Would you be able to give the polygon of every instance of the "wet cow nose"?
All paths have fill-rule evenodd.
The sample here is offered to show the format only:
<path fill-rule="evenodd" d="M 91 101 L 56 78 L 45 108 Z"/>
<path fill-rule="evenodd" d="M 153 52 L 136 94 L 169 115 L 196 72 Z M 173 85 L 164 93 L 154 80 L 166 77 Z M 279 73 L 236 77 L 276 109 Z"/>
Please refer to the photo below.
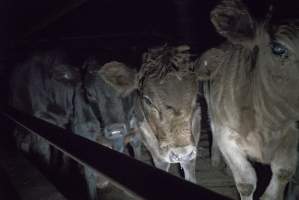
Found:
<path fill-rule="evenodd" d="M 169 158 L 171 162 L 179 162 L 188 161 L 194 159 L 196 156 L 196 149 L 197 148 L 188 146 L 186 147 L 181 147 L 173 149 L 170 151 Z"/>
<path fill-rule="evenodd" d="M 177 161 L 179 161 L 180 160 L 180 156 L 172 151 L 171 150 L 170 156 L 170 160 Z"/>

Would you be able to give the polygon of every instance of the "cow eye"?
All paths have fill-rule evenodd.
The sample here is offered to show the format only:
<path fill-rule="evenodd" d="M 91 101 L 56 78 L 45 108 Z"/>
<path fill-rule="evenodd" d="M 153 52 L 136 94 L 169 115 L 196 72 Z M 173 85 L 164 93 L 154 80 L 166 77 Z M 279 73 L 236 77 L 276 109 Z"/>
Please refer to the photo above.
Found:
<path fill-rule="evenodd" d="M 175 111 L 175 108 L 173 106 L 167 105 L 165 107 L 166 109 L 171 111 Z"/>
<path fill-rule="evenodd" d="M 152 106 L 153 104 L 150 98 L 146 96 L 143 96 L 144 101 L 147 105 Z"/>
<path fill-rule="evenodd" d="M 288 55 L 288 49 L 283 45 L 275 41 L 273 42 L 272 42 L 271 46 L 272 52 L 274 55 L 282 57 L 287 57 Z"/>
<path fill-rule="evenodd" d="M 71 77 L 69 73 L 64 73 L 63 76 L 63 78 L 68 79 L 68 80 L 72 78 Z"/>
<path fill-rule="evenodd" d="M 151 111 L 151 112 L 155 113 L 156 117 L 161 119 L 162 117 L 160 112 L 158 108 L 156 107 L 148 96 L 143 96 L 144 102 L 150 107 Z"/>

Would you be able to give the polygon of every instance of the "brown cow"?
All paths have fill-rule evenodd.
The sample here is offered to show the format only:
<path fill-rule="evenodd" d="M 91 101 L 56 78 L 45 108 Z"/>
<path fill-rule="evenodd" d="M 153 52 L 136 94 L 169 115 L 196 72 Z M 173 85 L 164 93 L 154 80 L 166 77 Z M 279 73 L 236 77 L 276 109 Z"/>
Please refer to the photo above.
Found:
<path fill-rule="evenodd" d="M 143 142 L 151 154 L 156 167 L 168 171 L 170 163 L 180 163 L 184 171 L 186 179 L 196 183 L 195 170 L 196 147 L 199 137 L 200 110 L 196 103 L 198 87 L 196 76 L 191 69 L 190 54 L 188 53 L 189 47 L 185 46 L 173 47 L 164 46 L 157 48 L 151 49 L 143 55 L 143 64 L 138 74 L 121 63 L 113 62 L 106 64 L 99 72 L 105 81 L 117 90 L 121 95 L 128 95 L 134 90 L 138 90 L 137 101 L 137 112 L 141 118 L 138 122 L 138 126 L 141 131 L 141 135 Z"/>
<path fill-rule="evenodd" d="M 266 200 L 282 200 L 285 187 L 295 171 L 297 160 L 297 147 L 298 131 L 295 124 L 299 119 L 299 93 L 295 91 L 299 86 L 299 26 L 295 22 L 291 22 L 275 25 L 270 23 L 268 19 L 261 23 L 256 22 L 249 13 L 245 5 L 239 0 L 223 0 L 211 13 L 211 20 L 219 34 L 226 38 L 227 42 L 218 47 L 208 50 L 199 61 L 199 71 L 201 75 L 208 73 L 210 80 L 205 83 L 205 93 L 208 105 L 214 139 L 231 170 L 242 200 L 252 200 L 257 180 L 255 171 L 249 161 L 251 159 L 271 166 L 272 178 L 261 199 Z"/>

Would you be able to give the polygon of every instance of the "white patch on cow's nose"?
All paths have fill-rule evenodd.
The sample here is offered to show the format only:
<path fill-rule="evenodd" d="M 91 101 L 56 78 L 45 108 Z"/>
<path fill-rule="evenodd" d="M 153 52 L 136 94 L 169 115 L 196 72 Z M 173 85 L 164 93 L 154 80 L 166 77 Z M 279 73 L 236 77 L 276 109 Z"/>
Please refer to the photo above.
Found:
<path fill-rule="evenodd" d="M 126 124 L 122 123 L 113 123 L 115 124 L 110 124 L 110 125 L 105 127 L 104 130 L 105 137 L 109 139 L 113 139 L 121 137 L 127 134 L 127 129 Z"/>
<path fill-rule="evenodd" d="M 208 63 L 205 59 L 204 64 L 205 68 L 208 64 Z"/>
<path fill-rule="evenodd" d="M 196 147 L 192 145 L 188 145 L 188 146 L 172 148 L 169 151 L 169 158 L 170 162 L 176 163 L 179 162 L 187 161 L 195 159 L 196 155 Z"/>
<path fill-rule="evenodd" d="M 70 79 L 70 75 L 66 73 L 62 76 L 66 79 Z"/>

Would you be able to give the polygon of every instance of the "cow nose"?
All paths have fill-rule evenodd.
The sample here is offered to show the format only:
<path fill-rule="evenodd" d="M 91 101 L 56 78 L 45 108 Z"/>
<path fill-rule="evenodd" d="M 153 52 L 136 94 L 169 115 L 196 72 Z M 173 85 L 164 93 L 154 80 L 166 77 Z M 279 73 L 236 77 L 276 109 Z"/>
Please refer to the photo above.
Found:
<path fill-rule="evenodd" d="M 194 159 L 196 156 L 196 148 L 192 146 L 189 146 L 185 147 L 180 147 L 172 149 L 169 155 L 169 158 L 171 162 L 179 162 L 188 161 Z"/>
<path fill-rule="evenodd" d="M 170 160 L 172 161 L 176 161 L 177 163 L 180 159 L 180 156 L 172 151 L 171 150 L 170 156 Z"/>

